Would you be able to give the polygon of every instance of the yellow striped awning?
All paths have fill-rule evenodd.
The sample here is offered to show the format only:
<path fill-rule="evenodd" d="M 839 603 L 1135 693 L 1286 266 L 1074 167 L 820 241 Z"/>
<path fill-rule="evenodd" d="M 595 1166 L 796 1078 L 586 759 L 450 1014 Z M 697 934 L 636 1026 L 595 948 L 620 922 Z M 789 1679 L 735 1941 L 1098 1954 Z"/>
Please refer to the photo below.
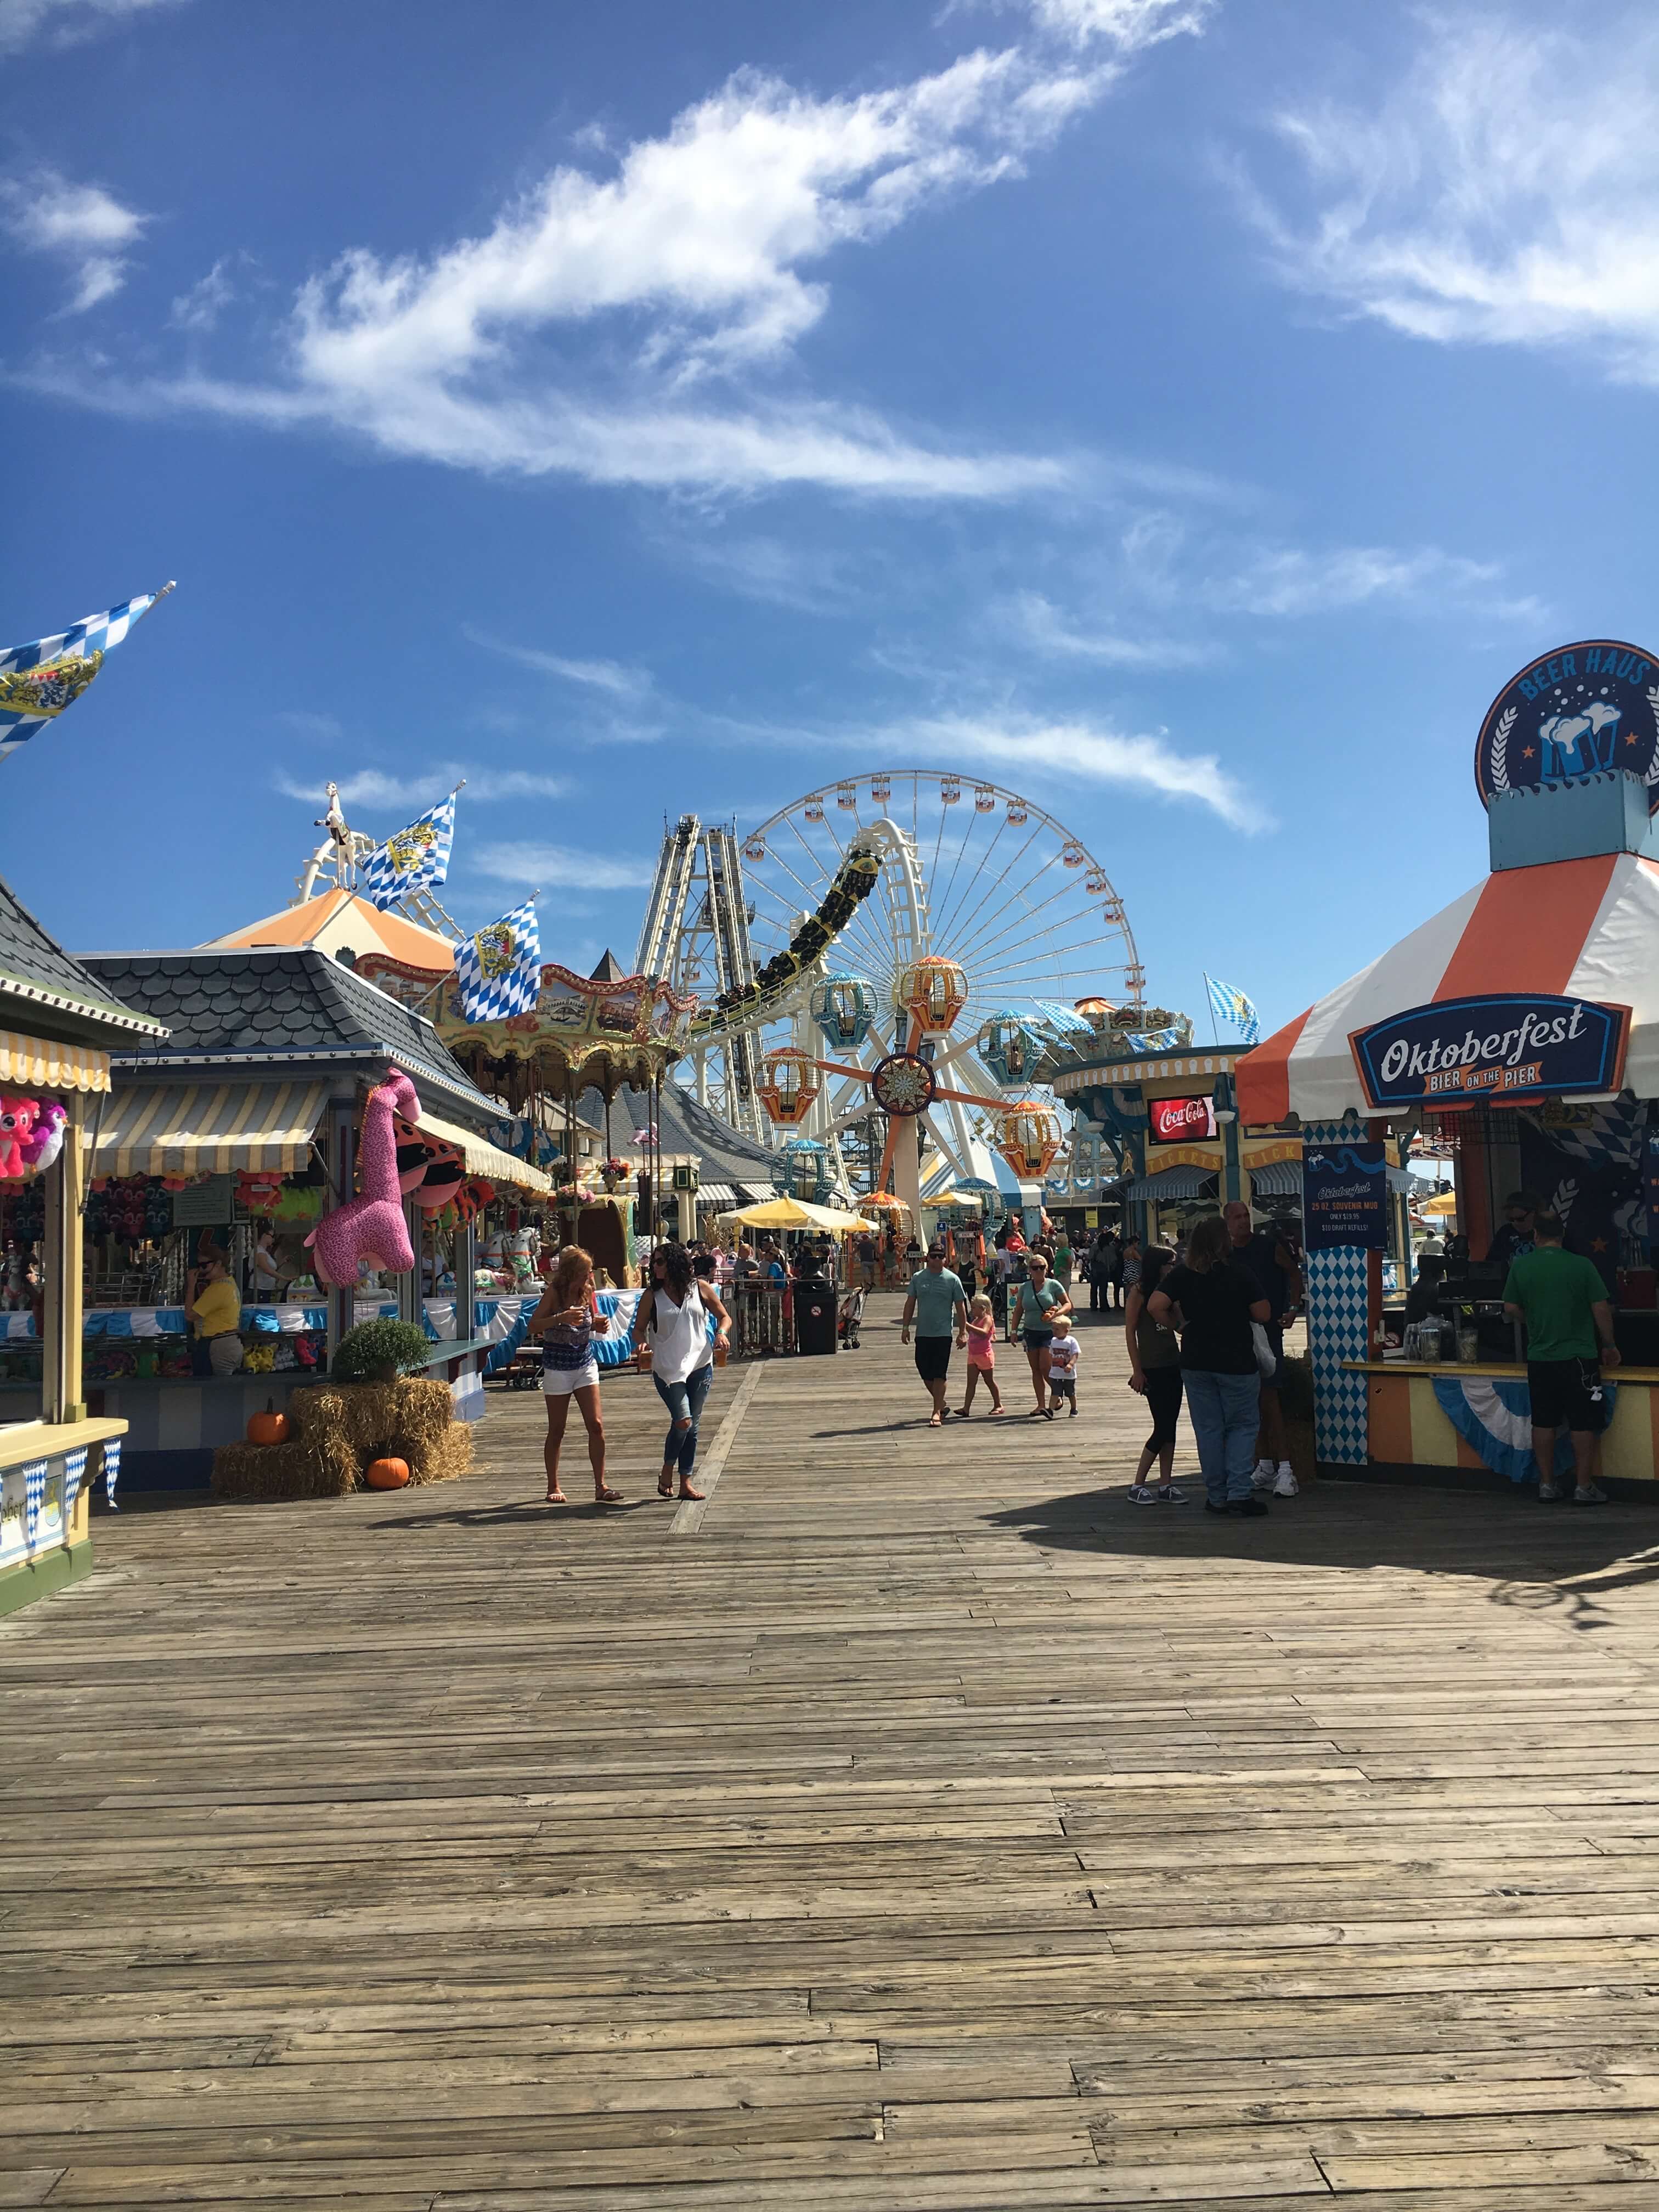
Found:
<path fill-rule="evenodd" d="M 459 1150 L 470 1174 L 535 1193 L 548 1193 L 554 1188 L 550 1176 L 458 1124 L 445 1121 L 422 1107 L 418 1126 L 422 1133 L 447 1141 Z"/>
<path fill-rule="evenodd" d="M 111 1089 L 109 1054 L 89 1048 L 40 1039 L 0 1030 L 0 1087 L 22 1093 L 39 1089 L 60 1091 L 109 1092 Z"/>
<path fill-rule="evenodd" d="M 125 1088 L 105 1110 L 90 1172 L 99 1176 L 159 1175 L 254 1170 L 293 1171 L 306 1164 L 311 1138 L 319 1124 L 331 1085 L 323 1081 L 276 1081 Z"/>

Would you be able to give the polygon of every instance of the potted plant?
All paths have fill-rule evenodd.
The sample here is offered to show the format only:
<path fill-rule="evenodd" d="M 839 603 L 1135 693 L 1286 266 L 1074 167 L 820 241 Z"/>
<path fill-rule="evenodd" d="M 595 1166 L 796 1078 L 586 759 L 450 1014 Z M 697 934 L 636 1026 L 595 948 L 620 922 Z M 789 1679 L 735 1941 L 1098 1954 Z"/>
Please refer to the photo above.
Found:
<path fill-rule="evenodd" d="M 399 1375 L 423 1366 L 431 1352 L 431 1345 L 423 1330 L 416 1323 L 390 1319 L 378 1319 L 356 1325 L 342 1338 L 331 1368 L 331 1376 L 338 1381 L 387 1383 L 394 1382 Z"/>

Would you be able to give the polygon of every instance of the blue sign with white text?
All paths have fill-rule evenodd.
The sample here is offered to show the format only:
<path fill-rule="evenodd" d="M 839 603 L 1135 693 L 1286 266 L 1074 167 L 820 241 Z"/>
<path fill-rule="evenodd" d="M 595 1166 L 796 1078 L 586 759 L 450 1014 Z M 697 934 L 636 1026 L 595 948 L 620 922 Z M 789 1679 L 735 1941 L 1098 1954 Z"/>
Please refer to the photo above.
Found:
<path fill-rule="evenodd" d="M 1383 1250 L 1388 1245 L 1388 1194 L 1386 1161 L 1382 1147 L 1341 1145 L 1306 1149 L 1303 1163 L 1304 1240 L 1306 1248 L 1354 1247 Z"/>
<path fill-rule="evenodd" d="M 1557 649 L 1535 661 L 1512 679 L 1489 708 L 1476 743 L 1475 779 L 1484 805 L 1502 791 L 1560 784 L 1615 770 L 1630 770 L 1648 787 L 1650 813 L 1659 811 L 1659 656 L 1613 640 L 1591 640 Z"/>
<path fill-rule="evenodd" d="M 1556 1095 L 1613 1092 L 1621 1085 L 1630 1008 L 1546 994 L 1496 994 L 1454 1000 L 1405 1011 L 1352 1034 L 1350 1043 L 1369 1104 L 1378 1110 L 1425 1105 L 1455 1107 Z"/>

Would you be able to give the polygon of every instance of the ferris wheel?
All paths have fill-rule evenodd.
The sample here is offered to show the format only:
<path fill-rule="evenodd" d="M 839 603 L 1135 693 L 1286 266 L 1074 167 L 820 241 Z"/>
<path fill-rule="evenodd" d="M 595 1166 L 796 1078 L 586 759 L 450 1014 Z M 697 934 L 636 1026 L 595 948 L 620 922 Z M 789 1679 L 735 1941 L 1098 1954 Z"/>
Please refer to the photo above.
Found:
<path fill-rule="evenodd" d="M 794 1133 L 784 1149 L 823 1152 L 827 1171 L 842 1181 L 837 1136 L 878 1106 L 890 1116 L 918 1114 L 954 1181 L 985 1187 L 989 1181 L 988 1145 L 1009 1157 L 1007 1121 L 1022 1107 L 1040 1116 L 1053 1102 L 1034 1085 L 1035 1070 L 1056 1031 L 1086 1027 L 1077 1004 L 1139 1000 L 1146 981 L 1123 903 L 1101 861 L 1066 827 L 1027 799 L 994 784 L 941 771 L 896 770 L 841 780 L 802 796 L 737 839 L 751 974 L 787 953 L 851 859 L 865 852 L 879 862 L 876 883 L 785 1005 L 772 999 L 737 1044 L 754 1079 L 724 1080 L 735 1059 L 711 1086 L 731 1115 L 761 1133 L 760 1107 L 773 1127 Z M 902 1159 L 895 1188 L 914 1180 Z"/>

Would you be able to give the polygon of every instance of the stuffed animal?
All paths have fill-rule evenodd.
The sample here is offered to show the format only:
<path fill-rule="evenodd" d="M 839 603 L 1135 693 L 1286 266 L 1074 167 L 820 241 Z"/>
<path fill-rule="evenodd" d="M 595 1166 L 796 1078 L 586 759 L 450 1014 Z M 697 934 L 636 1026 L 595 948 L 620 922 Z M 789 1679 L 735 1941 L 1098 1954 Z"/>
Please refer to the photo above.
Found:
<path fill-rule="evenodd" d="M 40 1103 L 34 1127 L 22 1141 L 21 1147 L 26 1172 L 39 1173 L 54 1165 L 61 1152 L 68 1118 L 65 1108 L 56 1100 L 49 1100 Z"/>
<path fill-rule="evenodd" d="M 237 1196 L 250 1215 L 265 1218 L 274 1215 L 282 1191 L 283 1178 L 283 1171 L 238 1170 L 237 1175 Z"/>
<path fill-rule="evenodd" d="M 452 1143 L 435 1136 L 424 1134 L 406 1120 L 399 1119 L 397 1123 L 398 1184 L 401 1194 L 416 1195 L 422 1212 L 434 1213 L 449 1200 L 467 1172 L 460 1152 Z"/>
<path fill-rule="evenodd" d="M 365 1106 L 359 1151 L 362 1195 L 338 1206 L 325 1217 L 305 1243 L 314 1252 L 318 1275 L 337 1288 L 356 1285 L 360 1261 L 390 1273 L 409 1273 L 415 1267 L 415 1256 L 404 1214 L 399 1183 L 395 1121 L 399 1114 L 410 1124 L 419 1121 L 420 1103 L 412 1081 L 394 1066 L 386 1083 L 372 1091 Z"/>
<path fill-rule="evenodd" d="M 0 1180 L 20 1179 L 26 1171 L 24 1149 L 40 1116 L 41 1108 L 38 1100 L 0 1094 Z"/>

